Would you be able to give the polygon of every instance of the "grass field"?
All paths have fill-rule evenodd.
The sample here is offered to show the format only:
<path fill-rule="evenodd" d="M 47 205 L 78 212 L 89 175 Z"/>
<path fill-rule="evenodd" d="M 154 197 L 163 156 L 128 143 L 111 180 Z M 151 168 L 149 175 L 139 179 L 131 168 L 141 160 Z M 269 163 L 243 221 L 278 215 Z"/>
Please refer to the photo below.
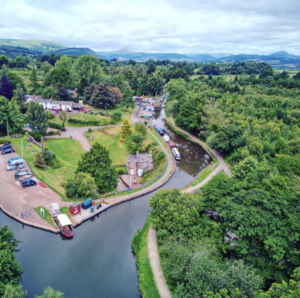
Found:
<path fill-rule="evenodd" d="M 41 206 L 34 208 L 34 209 L 38 215 L 44 219 L 44 220 L 50 224 L 51 224 L 52 227 L 56 229 L 57 228 L 53 221 L 52 222 L 52 218 L 48 210 L 43 206 Z M 43 208 L 44 209 L 45 217 L 42 217 L 40 213 L 40 208 Z"/>
<path fill-rule="evenodd" d="M 52 152 L 60 162 L 61 167 L 57 169 L 46 168 L 42 169 L 35 167 L 33 163 L 34 159 L 36 153 L 32 154 L 29 151 L 34 150 L 39 153 L 42 150 L 38 146 L 31 144 L 32 148 L 26 148 L 27 141 L 27 137 L 23 137 L 23 149 L 24 159 L 27 161 L 36 177 L 60 194 L 62 197 L 66 197 L 64 188 L 61 184 L 62 182 L 66 182 L 68 179 L 73 178 L 79 159 L 81 158 L 81 154 L 85 152 L 79 141 L 72 139 L 67 138 L 55 139 L 45 139 L 44 146 Z M 21 139 L 9 138 L 15 148 L 18 154 L 21 155 Z"/>
<path fill-rule="evenodd" d="M 136 263 L 138 270 L 139 285 L 141 294 L 141 297 L 146 298 L 158 298 L 160 297 L 157 289 L 152 271 L 148 254 L 147 242 L 148 232 L 151 225 L 151 219 L 149 215 L 143 229 L 139 233 L 135 235 L 132 242 L 137 245 L 132 245 L 135 247 Z"/>
<path fill-rule="evenodd" d="M 90 145 L 92 145 L 97 142 L 103 145 L 109 151 L 109 155 L 112 161 L 112 165 L 121 165 L 126 163 L 127 159 L 127 150 L 124 142 L 120 142 L 120 127 L 115 127 L 117 128 L 110 128 L 99 130 L 101 129 L 93 130 L 92 136 L 93 134 L 93 141 L 88 141 Z M 92 135 L 88 132 L 84 132 L 85 137 L 90 136 Z"/>
<path fill-rule="evenodd" d="M 77 114 L 68 115 L 67 118 L 65 125 L 71 127 L 81 127 L 85 125 L 77 124 L 68 122 L 68 119 L 72 118 L 73 119 L 88 121 L 91 120 L 96 120 L 98 121 L 105 120 L 108 124 L 111 120 L 110 116 L 103 116 L 99 115 L 99 111 L 105 114 L 113 114 L 114 112 L 118 112 L 122 114 L 122 119 L 118 122 L 115 124 L 121 124 L 125 118 L 129 119 L 133 109 L 128 108 L 127 112 L 125 108 L 118 105 L 118 106 L 112 109 L 100 109 L 94 108 L 90 106 L 87 106 L 88 109 L 92 109 L 94 113 L 98 113 L 95 115 L 96 114 L 91 115 L 90 113 L 83 113 L 81 112 Z M 60 124 L 62 124 L 62 122 L 57 115 L 56 117 L 48 121 L 54 122 Z M 85 126 L 90 126 L 91 125 L 87 125 Z"/>

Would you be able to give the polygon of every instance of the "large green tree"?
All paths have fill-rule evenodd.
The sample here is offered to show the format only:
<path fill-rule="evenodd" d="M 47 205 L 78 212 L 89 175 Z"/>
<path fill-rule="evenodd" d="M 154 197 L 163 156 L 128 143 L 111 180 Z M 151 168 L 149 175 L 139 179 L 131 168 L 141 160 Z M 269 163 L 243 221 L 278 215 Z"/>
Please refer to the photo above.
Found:
<path fill-rule="evenodd" d="M 37 94 L 36 93 L 39 86 L 37 74 L 37 70 L 34 66 L 30 72 L 30 78 L 29 76 L 31 91 L 33 94 Z"/>
<path fill-rule="evenodd" d="M 99 143 L 94 143 L 90 151 L 83 154 L 81 159 L 78 164 L 78 167 L 76 173 L 82 172 L 90 174 L 93 177 L 98 188 L 99 193 L 102 193 L 114 190 L 117 186 L 118 176 L 115 169 L 112 166 L 112 162 L 109 156 L 108 150 Z"/>
<path fill-rule="evenodd" d="M 6 284 L 5 291 L 3 297 L 4 298 L 26 298 L 27 294 L 27 291 L 23 291 L 21 285 L 17 285 L 9 284 L 7 286 Z"/>
<path fill-rule="evenodd" d="M 40 296 L 35 296 L 35 298 L 64 298 L 64 294 L 59 291 L 55 291 L 53 288 L 49 287 L 48 286 L 45 290 L 44 288 L 44 293 Z"/>
<path fill-rule="evenodd" d="M 126 109 L 127 110 L 129 108 L 133 108 L 135 107 L 135 103 L 133 99 L 133 92 L 129 86 L 127 86 L 124 91 L 123 94 L 121 103 Z"/>
<path fill-rule="evenodd" d="M 0 230 L 0 293 L 1 297 L 4 294 L 6 285 L 8 284 L 17 285 L 21 280 L 22 269 L 19 263 L 16 259 L 15 254 L 18 250 L 17 248 L 19 241 L 16 240 L 12 231 L 5 225 Z"/>
<path fill-rule="evenodd" d="M 14 99 L 10 101 L 8 105 L 9 107 L 8 111 L 9 121 L 9 125 L 10 133 L 21 133 L 23 129 L 25 119 L 21 112 L 20 107 L 17 102 L 16 99 Z"/>
<path fill-rule="evenodd" d="M 32 129 L 37 131 L 41 133 L 44 137 L 45 136 L 47 131 L 48 125 L 48 113 L 44 110 L 43 106 L 38 103 L 34 101 L 30 101 L 28 106 L 27 113 L 27 123 L 31 124 Z"/>

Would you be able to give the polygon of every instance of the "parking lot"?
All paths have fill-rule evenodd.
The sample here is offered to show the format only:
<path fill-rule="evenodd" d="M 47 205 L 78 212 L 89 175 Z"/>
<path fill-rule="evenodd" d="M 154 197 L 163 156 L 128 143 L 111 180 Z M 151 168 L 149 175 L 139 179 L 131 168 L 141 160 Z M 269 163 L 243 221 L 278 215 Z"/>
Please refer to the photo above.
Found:
<path fill-rule="evenodd" d="M 34 208 L 40 206 L 44 206 L 49 205 L 53 202 L 59 202 L 59 206 L 66 206 L 69 204 L 61 201 L 61 197 L 55 192 L 52 189 L 43 187 L 38 184 L 36 186 L 32 186 L 25 188 L 21 186 L 19 181 L 14 178 L 15 170 L 9 171 L 5 170 L 8 164 L 8 160 L 11 158 L 20 155 L 13 153 L 4 155 L 0 154 L 0 204 L 9 212 L 21 218 L 21 213 L 23 213 L 23 218 L 27 220 L 38 224 L 42 224 L 50 227 L 52 226 L 45 221 L 35 212 Z M 26 162 L 26 167 L 23 169 L 30 169 Z M 39 181 L 33 175 L 32 179 Z"/>

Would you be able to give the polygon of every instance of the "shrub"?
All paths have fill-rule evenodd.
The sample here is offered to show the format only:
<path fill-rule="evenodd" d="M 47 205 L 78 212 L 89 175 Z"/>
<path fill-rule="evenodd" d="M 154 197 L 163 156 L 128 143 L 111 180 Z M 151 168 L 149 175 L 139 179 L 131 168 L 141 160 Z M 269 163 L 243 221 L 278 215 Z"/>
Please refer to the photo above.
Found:
<path fill-rule="evenodd" d="M 111 116 L 110 116 L 113 121 L 113 122 L 117 122 L 121 120 L 122 116 L 122 113 L 118 112 L 114 112 L 114 114 L 113 112 Z"/>
<path fill-rule="evenodd" d="M 167 155 L 163 152 L 160 152 L 157 157 L 157 159 L 159 162 L 165 158 L 166 156 Z"/>
<path fill-rule="evenodd" d="M 134 253 L 136 254 L 139 250 L 139 246 L 141 239 L 141 231 L 139 228 L 135 233 L 132 239 L 131 245 Z"/>
<path fill-rule="evenodd" d="M 67 186 L 66 185 L 66 182 L 64 180 L 63 183 L 62 181 L 60 185 L 63 187 Z"/>
<path fill-rule="evenodd" d="M 83 120 L 70 118 L 69 117 L 68 122 L 71 123 L 87 126 L 99 126 L 100 124 L 98 120 Z"/>
<path fill-rule="evenodd" d="M 125 170 L 123 168 L 119 168 L 118 170 L 118 174 L 121 175 L 125 174 Z"/>
<path fill-rule="evenodd" d="M 46 134 L 50 136 L 53 135 L 59 135 L 59 130 L 55 131 L 46 132 L 48 133 Z"/>
<path fill-rule="evenodd" d="M 59 124 L 54 122 L 48 121 L 48 126 L 51 128 L 59 129 L 60 130 L 65 131 L 65 127 L 64 129 L 63 125 Z"/>
<path fill-rule="evenodd" d="M 136 131 L 143 136 L 145 136 L 147 133 L 147 128 L 141 123 L 136 123 L 135 126 L 134 125 Z"/>
<path fill-rule="evenodd" d="M 7 140 L 3 139 L 0 139 L 0 144 L 9 143 L 10 145 L 11 142 Z"/>
<path fill-rule="evenodd" d="M 36 155 L 34 160 L 34 164 L 36 167 L 43 168 L 45 167 L 46 163 L 43 156 L 41 156 L 43 155 L 39 153 L 37 154 Z"/>
<path fill-rule="evenodd" d="M 53 112 L 48 111 L 48 119 L 53 119 L 55 116 L 51 113 Z"/>
<path fill-rule="evenodd" d="M 36 142 L 40 142 L 41 140 L 41 134 L 38 132 L 29 132 L 29 136 L 30 135 L 34 138 Z"/>

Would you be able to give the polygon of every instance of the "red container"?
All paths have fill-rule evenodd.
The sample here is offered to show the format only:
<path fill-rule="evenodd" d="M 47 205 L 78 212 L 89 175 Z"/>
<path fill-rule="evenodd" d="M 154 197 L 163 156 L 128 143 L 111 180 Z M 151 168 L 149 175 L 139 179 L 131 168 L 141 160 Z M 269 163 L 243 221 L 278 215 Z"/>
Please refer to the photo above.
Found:
<path fill-rule="evenodd" d="M 74 215 L 75 215 L 81 212 L 81 204 L 79 203 L 74 203 L 70 205 L 69 209 L 71 214 Z"/>

